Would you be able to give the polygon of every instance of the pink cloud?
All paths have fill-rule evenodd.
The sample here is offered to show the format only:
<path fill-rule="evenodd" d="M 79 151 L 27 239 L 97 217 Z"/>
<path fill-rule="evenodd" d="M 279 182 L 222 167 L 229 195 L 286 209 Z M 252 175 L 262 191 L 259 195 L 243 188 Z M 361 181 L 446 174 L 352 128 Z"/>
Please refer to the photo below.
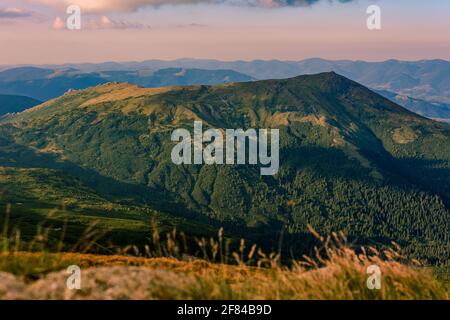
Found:
<path fill-rule="evenodd" d="M 52 25 L 52 28 L 57 30 L 61 30 L 65 28 L 65 24 L 63 20 L 60 17 L 56 17 Z"/>
<path fill-rule="evenodd" d="M 82 29 L 86 30 L 103 29 L 152 29 L 149 25 L 145 24 L 128 22 L 129 21 L 111 19 L 105 15 L 98 17 L 94 16 L 88 17 L 83 21 Z M 56 30 L 63 30 L 67 27 L 64 21 L 61 17 L 56 17 L 52 24 L 52 28 Z"/>
<path fill-rule="evenodd" d="M 94 0 L 27 0 L 30 2 L 36 4 L 40 4 L 56 8 L 63 9 L 71 5 L 78 5 L 84 11 L 92 13 L 117 12 L 127 12 L 134 11 L 142 7 L 149 6 L 176 5 L 199 4 L 227 4 L 239 6 L 259 7 L 270 8 L 288 7 L 309 6 L 324 0 Z M 353 0 L 326 0 L 329 2 L 334 2 L 345 3 L 355 1 Z"/>
<path fill-rule="evenodd" d="M 29 11 L 23 9 L 12 7 L 10 8 L 0 8 L 0 18 L 10 18 L 8 19 L 21 18 L 28 17 L 32 16 L 32 13 Z"/>

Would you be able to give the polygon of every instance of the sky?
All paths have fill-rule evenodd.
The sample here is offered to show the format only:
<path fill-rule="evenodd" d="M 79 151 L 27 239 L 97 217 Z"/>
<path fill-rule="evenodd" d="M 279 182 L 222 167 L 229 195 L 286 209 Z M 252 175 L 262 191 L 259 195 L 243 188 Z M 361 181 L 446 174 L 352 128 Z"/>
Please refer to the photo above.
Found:
<path fill-rule="evenodd" d="M 140 61 L 150 59 L 204 58 L 224 60 L 248 60 L 259 59 L 300 60 L 313 57 L 375 61 L 390 59 L 410 60 L 433 59 L 450 59 L 450 1 L 446 0 L 235 0 L 0 0 L 0 64 L 52 64 L 115 61 Z M 68 30 L 66 26 L 67 15 L 66 10 L 73 3 L 81 8 L 81 30 Z M 370 5 L 378 5 L 381 10 L 381 30 L 369 30 L 365 24 L 369 15 L 365 12 Z"/>

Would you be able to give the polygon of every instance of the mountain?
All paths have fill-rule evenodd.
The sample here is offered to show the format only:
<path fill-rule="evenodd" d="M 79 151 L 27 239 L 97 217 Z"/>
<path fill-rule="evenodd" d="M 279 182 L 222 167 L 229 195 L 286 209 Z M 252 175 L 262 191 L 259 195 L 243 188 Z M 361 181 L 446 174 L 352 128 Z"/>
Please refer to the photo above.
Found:
<path fill-rule="evenodd" d="M 24 204 L 22 220 L 30 219 L 30 211 L 42 215 L 43 209 L 62 202 L 77 218 L 82 211 L 98 217 L 114 217 L 121 220 L 121 231 L 137 224 L 136 219 L 150 219 L 149 210 L 157 210 L 168 221 L 182 221 L 188 232 L 204 232 L 222 226 L 231 234 L 253 240 L 272 248 L 279 248 L 281 234 L 283 247 L 291 253 L 305 252 L 312 248 L 306 225 L 310 224 L 321 233 L 343 230 L 349 235 L 349 240 L 357 244 L 388 244 L 394 239 L 412 256 L 434 263 L 447 261 L 449 257 L 450 161 L 450 126 L 424 118 L 409 111 L 355 82 L 332 72 L 280 80 L 270 80 L 209 86 L 185 86 L 158 88 L 142 88 L 131 84 L 110 83 L 72 92 L 17 115 L 2 120 L 0 127 L 0 165 L 3 169 L 0 184 L 4 189 L 3 201 Z M 171 160 L 171 151 L 175 144 L 170 137 L 175 128 L 185 128 L 192 132 L 194 120 L 201 120 L 205 128 L 278 128 L 280 132 L 280 169 L 275 176 L 260 176 L 259 165 L 174 165 Z M 131 235 L 122 241 L 132 241 Z"/>
<path fill-rule="evenodd" d="M 193 66 L 208 69 L 217 67 L 240 71 L 257 79 L 276 79 L 323 72 L 335 72 L 375 90 L 394 92 L 403 98 L 396 97 L 393 101 L 414 112 L 418 111 L 421 115 L 431 118 L 438 118 L 449 119 L 448 110 L 450 103 L 450 62 L 443 60 L 433 60 L 411 61 L 388 60 L 381 62 L 373 62 L 342 60 L 333 61 L 315 58 L 301 61 L 280 61 L 276 60 L 266 61 L 259 60 L 249 61 L 222 62 L 210 60 L 191 60 L 187 59 L 175 61 L 173 65 L 184 66 Z M 148 65 L 156 66 L 147 62 L 142 62 Z"/>
<path fill-rule="evenodd" d="M 244 73 L 256 79 L 281 79 L 300 75 L 334 71 L 362 84 L 375 89 L 386 90 L 410 96 L 414 98 L 422 98 L 427 97 L 437 99 L 441 99 L 440 102 L 449 102 L 450 94 L 450 62 L 445 60 L 438 60 L 402 61 L 393 59 L 379 62 L 375 62 L 344 60 L 328 60 L 317 58 L 305 59 L 307 60 L 293 61 L 269 60 L 237 61 L 225 61 L 202 59 L 181 59 L 169 61 L 161 60 L 150 60 L 139 62 L 109 62 L 98 64 L 80 64 L 48 65 L 49 68 L 57 69 L 66 68 L 73 68 L 89 72 L 97 72 L 111 70 L 134 70 L 151 69 L 156 70 L 166 68 L 193 68 L 209 70 L 226 69 Z"/>
<path fill-rule="evenodd" d="M 73 68 L 59 69 L 47 69 L 32 67 L 19 67 L 0 72 L 0 93 L 9 94 L 17 94 L 29 96 L 34 98 L 45 101 L 59 96 L 71 89 L 81 89 L 109 82 L 127 82 L 147 87 L 158 87 L 178 85 L 185 85 L 202 84 L 209 85 L 254 80 L 248 76 L 235 71 L 227 70 L 208 70 L 192 69 L 172 68 L 157 70 L 144 69 L 137 71 L 119 71 L 83 72 Z"/>
<path fill-rule="evenodd" d="M 411 111 L 423 116 L 441 121 L 447 120 L 450 121 L 450 104 L 443 103 L 429 102 L 424 100 L 412 98 L 411 97 L 398 94 L 389 91 L 383 90 L 377 90 L 376 92 L 392 101 L 396 102 L 397 104 L 401 105 Z"/>
<path fill-rule="evenodd" d="M 395 59 L 379 62 L 374 62 L 343 60 L 334 61 L 316 58 L 299 61 L 260 60 L 250 61 L 238 61 L 226 62 L 211 60 L 181 59 L 172 62 L 146 61 L 142 62 L 143 65 L 155 68 L 159 65 L 169 66 L 188 67 L 207 69 L 223 68 L 234 70 L 238 70 L 257 79 L 278 79 L 316 73 L 333 71 L 373 89 L 389 91 L 414 98 L 439 103 L 450 103 L 450 61 L 440 60 L 400 61 Z M 128 67 L 136 67 L 134 64 Z"/>
<path fill-rule="evenodd" d="M 197 84 L 208 85 L 221 84 L 233 82 L 242 82 L 254 80 L 253 78 L 238 72 L 227 70 L 210 70 L 194 69 L 172 68 L 167 68 L 154 71 L 144 70 L 124 72 L 125 71 L 105 71 L 100 74 L 102 78 L 118 82 L 127 82 L 149 88 L 185 85 L 193 85 Z"/>
<path fill-rule="evenodd" d="M 10 95 L 6 95 L 0 94 L 0 117 L 6 114 L 11 113 L 15 113 L 20 112 L 24 110 L 42 103 L 42 102 L 35 99 L 24 96 Z"/>
<path fill-rule="evenodd" d="M 21 67 L 19 68 L 14 68 L 5 70 L 0 73 L 0 82 L 5 82 L 26 81 L 30 81 L 49 77 L 55 72 L 50 69 L 46 69 L 34 67 Z"/>
<path fill-rule="evenodd" d="M 102 79 L 98 74 L 84 74 L 72 69 L 62 71 L 60 70 L 45 69 L 30 67 L 17 68 L 10 69 L 0 72 L 0 93 L 5 94 L 25 95 L 40 100 L 45 101 L 62 95 L 70 89 L 82 89 L 99 84 L 107 82 L 107 80 Z"/>
<path fill-rule="evenodd" d="M 313 59 L 304 61 L 298 64 L 304 73 L 313 73 L 329 71 L 334 71 L 371 88 L 379 90 L 385 90 L 418 99 L 434 102 L 450 103 L 450 62 L 443 60 L 406 61 L 390 60 L 379 62 L 349 61 L 329 61 L 318 59 Z"/>
<path fill-rule="evenodd" d="M 430 118 L 443 118 L 436 117 L 436 113 L 441 113 L 440 107 L 447 108 L 450 103 L 450 62 L 443 60 L 432 60 L 410 61 L 389 60 L 380 62 L 374 62 L 343 60 L 334 61 L 316 58 L 299 61 L 264 60 L 244 61 L 224 61 L 201 59 L 181 59 L 169 61 L 159 60 L 150 60 L 139 62 L 107 62 L 96 64 L 79 64 L 47 65 L 42 67 L 55 70 L 76 69 L 83 73 L 99 73 L 107 71 L 121 71 L 126 70 L 137 72 L 144 70 L 158 70 L 168 68 L 215 70 L 224 69 L 246 74 L 255 79 L 280 79 L 302 75 L 333 71 L 378 91 L 388 91 L 409 99 L 394 99 L 394 102 L 412 110 L 420 110 L 420 114 Z M 165 82 L 166 85 L 189 84 L 195 83 L 171 83 Z M 215 84 L 198 81 L 194 84 Z M 130 82 L 146 86 L 146 84 L 135 81 Z M 162 86 L 157 83 L 151 86 Z M 123 81 L 111 79 L 109 81 Z M 233 80 L 237 81 L 248 81 L 246 80 Z"/>

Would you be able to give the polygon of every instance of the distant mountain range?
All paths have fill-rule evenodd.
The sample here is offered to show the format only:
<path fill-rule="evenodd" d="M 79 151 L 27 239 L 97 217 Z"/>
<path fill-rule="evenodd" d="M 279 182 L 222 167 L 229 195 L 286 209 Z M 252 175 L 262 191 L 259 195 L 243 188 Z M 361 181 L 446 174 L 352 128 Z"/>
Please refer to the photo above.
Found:
<path fill-rule="evenodd" d="M 149 218 L 148 209 L 163 213 L 162 218 L 187 232 L 206 232 L 205 226 L 217 227 L 224 226 L 229 234 L 250 239 L 276 250 L 280 242 L 279 232 L 283 233 L 283 247 L 296 253 L 310 252 L 311 244 L 307 224 L 311 225 L 321 234 L 344 229 L 352 243 L 387 245 L 393 240 L 400 244 L 410 255 L 435 263 L 448 261 L 450 202 L 450 126 L 418 116 L 361 85 L 335 73 L 322 73 L 281 80 L 269 80 L 212 86 L 188 86 L 149 89 L 122 83 L 110 83 L 72 92 L 22 113 L 0 120 L 0 190 L 3 194 L 1 201 L 14 204 L 15 219 L 25 224 L 42 216 L 42 212 L 64 204 L 64 211 L 50 217 L 52 221 L 68 219 L 79 231 L 81 222 L 103 219 L 101 224 L 130 233 L 118 240 L 130 244 L 139 232 L 142 242 L 149 236 L 138 222 Z M 205 128 L 278 128 L 280 132 L 280 169 L 275 176 L 260 176 L 259 165 L 175 165 L 171 160 L 171 151 L 174 145 L 170 137 L 174 128 L 187 128 L 191 133 L 194 120 L 201 120 Z"/>
<path fill-rule="evenodd" d="M 108 62 L 96 64 L 76 64 L 50 65 L 22 67 L 0 72 L 0 93 L 17 94 L 25 95 L 41 100 L 46 100 L 60 95 L 71 88 L 80 89 L 110 81 L 128 82 L 146 87 L 157 87 L 170 85 L 213 84 L 248 81 L 255 79 L 279 79 L 293 77 L 300 75 L 333 71 L 380 92 L 390 99 L 411 110 L 429 118 L 450 119 L 450 62 L 443 60 L 404 61 L 390 60 L 382 62 L 373 62 L 342 60 L 334 61 L 315 58 L 301 61 L 258 60 L 252 61 L 226 61 L 195 59 L 182 59 L 170 61 L 154 60 L 139 62 Z"/>
<path fill-rule="evenodd" d="M 384 90 L 376 90 L 376 92 L 383 96 L 400 105 L 420 115 L 440 121 L 446 122 L 450 121 L 450 104 L 433 102 L 414 98 Z"/>
<path fill-rule="evenodd" d="M 0 93 L 25 95 L 37 99 L 45 101 L 62 95 L 70 89 L 83 89 L 100 84 L 111 82 L 125 82 L 151 88 L 158 87 L 181 85 L 193 85 L 197 84 L 210 85 L 234 82 L 241 82 L 254 80 L 253 78 L 238 72 L 230 70 L 210 70 L 171 68 L 156 70 L 147 69 L 127 71 L 112 71 L 84 72 L 73 68 L 63 69 L 46 69 L 34 67 L 18 67 L 0 72 Z"/>
<path fill-rule="evenodd" d="M 24 96 L 12 95 L 8 95 L 0 94 L 0 117 L 6 114 L 13 113 L 21 112 L 27 109 L 42 103 L 41 101 L 31 98 Z"/>

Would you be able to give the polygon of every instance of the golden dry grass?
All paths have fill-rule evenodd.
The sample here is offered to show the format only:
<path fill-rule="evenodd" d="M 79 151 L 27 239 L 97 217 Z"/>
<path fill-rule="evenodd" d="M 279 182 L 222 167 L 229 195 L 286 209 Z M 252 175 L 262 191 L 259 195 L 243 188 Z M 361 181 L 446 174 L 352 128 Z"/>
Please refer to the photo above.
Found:
<path fill-rule="evenodd" d="M 398 128 L 394 130 L 393 137 L 392 137 L 394 141 L 395 142 L 399 144 L 407 144 L 415 141 L 418 137 L 417 133 L 412 129 L 407 127 L 401 127 L 403 128 Z"/>
<path fill-rule="evenodd" d="M 118 248 L 116 255 L 103 255 L 79 253 L 79 246 L 75 246 L 74 252 L 60 252 L 52 253 L 41 246 L 30 246 L 36 250 L 29 252 L 21 251 L 20 237 L 7 238 L 8 228 L 6 223 L 0 240 L 3 248 L 0 252 L 0 299 L 224 299 L 385 299 L 448 299 L 448 283 L 435 279 L 429 268 L 424 268 L 416 261 L 405 258 L 401 253 L 401 249 L 394 242 L 392 248 L 379 252 L 375 247 L 355 248 L 348 245 L 344 233 L 334 233 L 324 238 L 308 225 L 310 231 L 322 245 L 315 248 L 315 254 L 292 262 L 289 266 L 280 264 L 281 256 L 275 253 L 267 254 L 255 245 L 249 246 L 242 239 L 236 251 L 229 250 L 229 242 L 223 239 L 223 228 L 219 229 L 217 239 L 196 239 L 201 258 L 190 256 L 184 234 L 177 235 L 176 229 L 166 234 L 165 241 L 159 233 L 155 221 L 151 240 L 142 253 L 134 246 Z M 81 290 L 69 290 L 66 285 L 68 275 L 66 270 L 71 264 L 81 268 Z M 376 265 L 381 271 L 381 288 L 370 290 L 367 285 L 368 275 L 367 270 L 370 265 Z M 92 247 L 96 242 L 95 227 L 86 229 L 86 234 L 94 233 L 94 237 L 80 237 L 83 246 Z M 46 232 L 37 233 L 36 241 L 45 241 Z"/>
<path fill-rule="evenodd" d="M 108 256 L 71 253 L 32 253 L 26 252 L 6 253 L 0 254 L 0 270 L 9 272 L 0 272 L 0 299 L 195 299 L 398 299 L 448 299 L 448 287 L 436 280 L 428 270 L 396 261 L 398 253 L 392 250 L 386 252 L 387 257 L 383 260 L 378 252 L 358 254 L 348 247 L 330 247 L 314 258 L 308 257 L 288 268 L 275 264 L 268 268 L 247 266 L 246 264 L 232 265 L 213 263 L 198 259 L 187 261 L 171 258 L 149 258 L 114 255 Z M 65 269 L 72 264 L 78 265 L 82 271 L 82 290 L 68 290 L 66 286 L 67 274 Z M 370 290 L 367 286 L 367 267 L 374 264 L 378 266 L 382 273 L 381 290 Z M 33 268 L 28 269 L 26 277 L 20 276 L 25 270 L 17 267 L 26 265 Z M 34 280 L 30 271 L 36 272 Z M 19 274 L 14 278 L 10 272 Z"/>
<path fill-rule="evenodd" d="M 149 96 L 166 92 L 170 91 L 174 89 L 173 87 L 155 88 L 145 88 L 130 84 L 126 83 L 107 83 L 107 84 L 95 87 L 91 89 L 100 94 L 96 97 L 88 100 L 81 105 L 81 107 L 86 107 L 95 105 L 104 102 L 110 102 L 124 100 L 128 98 L 134 98 L 144 96 Z"/>

